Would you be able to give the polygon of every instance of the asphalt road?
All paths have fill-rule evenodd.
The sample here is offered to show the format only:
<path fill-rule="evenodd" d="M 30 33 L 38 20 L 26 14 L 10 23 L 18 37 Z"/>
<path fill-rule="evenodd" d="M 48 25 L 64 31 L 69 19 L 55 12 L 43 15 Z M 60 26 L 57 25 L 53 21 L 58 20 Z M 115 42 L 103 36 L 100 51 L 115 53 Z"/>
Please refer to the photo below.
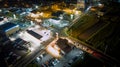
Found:
<path fill-rule="evenodd" d="M 29 61 L 33 61 L 31 60 L 38 55 L 39 54 L 40 54 L 41 49 L 37 48 L 36 50 L 30 53 L 23 58 L 21 59 L 16 63 L 14 63 L 16 64 L 12 66 L 14 67 L 22 67 L 26 66 L 26 63 L 27 65 Z"/>
<path fill-rule="evenodd" d="M 54 39 L 52 38 L 46 42 L 42 43 L 42 46 L 37 47 L 36 50 L 35 50 L 27 55 L 23 58 L 22 58 L 14 64 L 13 65 L 12 67 L 26 67 L 26 65 L 30 63 L 32 61 L 43 52 L 45 47 Z"/>
<path fill-rule="evenodd" d="M 119 62 L 117 60 L 113 59 L 110 57 L 98 51 L 97 50 L 85 45 L 85 44 L 82 43 L 72 39 L 72 41 L 79 43 L 79 46 L 80 45 L 87 48 L 88 49 L 84 49 L 78 46 L 78 45 L 74 45 L 77 47 L 89 53 L 88 50 L 89 49 L 93 51 L 93 52 L 89 54 L 91 54 L 95 57 L 100 59 L 103 60 L 103 61 L 113 65 L 117 63 L 119 64 Z M 23 58 L 13 65 L 13 67 L 24 67 L 28 64 L 31 63 L 29 62 L 33 60 L 40 54 L 41 50 L 39 47 L 35 50 L 35 51 L 29 54 Z M 69 25 L 71 26 L 78 21 L 81 17 L 76 18 L 74 21 L 73 19 L 73 24 Z M 95 30 L 93 29 L 89 31 L 90 30 L 88 30 L 90 34 L 92 30 L 93 31 Z M 95 27 L 96 27 L 96 26 L 95 25 Z M 101 27 L 101 26 L 100 25 L 100 27 Z M 52 39 L 51 38 L 51 40 L 52 40 Z"/>
<path fill-rule="evenodd" d="M 112 66 L 116 65 L 119 66 L 120 66 L 120 62 L 117 60 L 101 52 L 96 49 L 86 45 L 86 44 L 76 40 L 72 38 L 69 38 L 74 42 L 78 44 L 74 44 L 77 48 L 82 49 L 84 51 L 85 51 L 95 57 L 99 59 L 100 60 L 101 60 L 106 64 Z M 92 52 L 89 51 L 90 49 L 91 51 Z"/>

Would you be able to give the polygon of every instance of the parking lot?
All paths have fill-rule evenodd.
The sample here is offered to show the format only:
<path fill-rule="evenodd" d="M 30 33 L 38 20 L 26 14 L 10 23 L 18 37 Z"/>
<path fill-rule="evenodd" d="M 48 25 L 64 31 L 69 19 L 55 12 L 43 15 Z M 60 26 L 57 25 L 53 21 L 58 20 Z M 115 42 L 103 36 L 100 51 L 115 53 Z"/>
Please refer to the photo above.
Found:
<path fill-rule="evenodd" d="M 34 61 L 35 61 L 35 64 L 36 62 L 39 66 L 44 67 L 70 67 L 72 64 L 73 63 L 78 59 L 83 59 L 84 57 L 83 58 L 84 52 L 79 49 L 78 50 L 75 46 L 69 53 L 67 53 L 63 56 L 61 57 L 63 58 L 58 58 L 60 59 L 53 57 L 45 51 L 45 52 L 41 54 L 37 57 L 36 58 Z"/>

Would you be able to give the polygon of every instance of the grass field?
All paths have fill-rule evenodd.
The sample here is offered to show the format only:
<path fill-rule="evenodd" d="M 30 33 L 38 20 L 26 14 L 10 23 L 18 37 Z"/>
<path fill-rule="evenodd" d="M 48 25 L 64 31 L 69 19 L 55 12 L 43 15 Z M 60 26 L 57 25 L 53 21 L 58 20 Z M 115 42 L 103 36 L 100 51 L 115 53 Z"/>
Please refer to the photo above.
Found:
<path fill-rule="evenodd" d="M 68 31 L 68 34 L 72 36 L 77 38 L 79 35 L 80 34 L 84 32 L 89 28 L 91 27 L 98 22 L 98 18 L 94 15 L 89 15 L 88 14 L 84 15 L 82 18 L 81 16 L 81 20 L 80 18 L 75 24 L 72 24 L 74 25 L 70 27 Z"/>

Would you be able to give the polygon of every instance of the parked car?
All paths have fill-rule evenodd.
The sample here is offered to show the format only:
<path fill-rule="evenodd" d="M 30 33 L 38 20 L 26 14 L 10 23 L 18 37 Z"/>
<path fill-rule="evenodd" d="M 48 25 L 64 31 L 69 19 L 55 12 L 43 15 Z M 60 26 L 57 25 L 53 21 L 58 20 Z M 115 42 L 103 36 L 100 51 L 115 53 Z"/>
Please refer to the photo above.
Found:
<path fill-rule="evenodd" d="M 59 63 L 59 60 L 58 59 L 54 59 L 52 63 L 54 66 L 58 63 Z"/>

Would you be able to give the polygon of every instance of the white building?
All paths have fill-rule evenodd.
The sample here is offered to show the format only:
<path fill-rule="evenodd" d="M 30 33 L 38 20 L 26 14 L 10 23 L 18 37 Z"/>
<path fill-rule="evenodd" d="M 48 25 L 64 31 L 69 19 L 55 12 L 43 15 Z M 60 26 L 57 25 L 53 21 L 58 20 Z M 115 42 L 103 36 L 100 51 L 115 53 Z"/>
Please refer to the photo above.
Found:
<path fill-rule="evenodd" d="M 25 33 L 25 35 L 28 39 L 29 40 L 35 44 L 38 45 L 40 45 L 42 36 L 35 32 L 31 30 L 27 30 Z"/>

